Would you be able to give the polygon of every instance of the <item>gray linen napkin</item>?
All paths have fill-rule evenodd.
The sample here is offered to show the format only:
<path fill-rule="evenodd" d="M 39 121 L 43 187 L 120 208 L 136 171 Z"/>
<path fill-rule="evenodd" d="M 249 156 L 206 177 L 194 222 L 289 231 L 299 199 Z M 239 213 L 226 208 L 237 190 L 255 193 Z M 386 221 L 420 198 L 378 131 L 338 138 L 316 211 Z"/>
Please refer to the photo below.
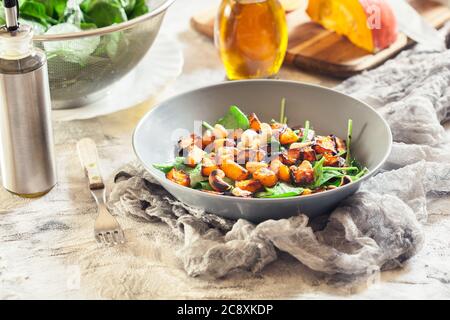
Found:
<path fill-rule="evenodd" d="M 419 221 L 427 220 L 427 202 L 437 195 L 450 194 L 450 142 L 441 124 L 450 118 L 450 51 L 436 52 L 417 46 L 376 69 L 345 81 L 337 89 L 366 101 L 376 108 L 390 124 L 395 140 L 393 151 L 383 172 L 363 184 L 359 192 L 346 200 L 327 217 L 321 217 L 311 221 L 304 215 L 276 221 L 272 220 L 255 225 L 245 220 L 232 221 L 188 207 L 177 201 L 152 179 L 138 163 L 129 164 L 119 171 L 108 205 L 116 214 L 126 214 L 147 222 L 164 221 L 185 244 L 177 253 L 189 275 L 215 278 L 219 278 L 239 270 L 259 272 L 268 264 L 276 260 L 279 251 L 287 252 L 311 269 L 329 274 L 356 275 L 369 275 L 380 270 L 396 268 L 413 256 L 423 246 L 424 238 Z"/>

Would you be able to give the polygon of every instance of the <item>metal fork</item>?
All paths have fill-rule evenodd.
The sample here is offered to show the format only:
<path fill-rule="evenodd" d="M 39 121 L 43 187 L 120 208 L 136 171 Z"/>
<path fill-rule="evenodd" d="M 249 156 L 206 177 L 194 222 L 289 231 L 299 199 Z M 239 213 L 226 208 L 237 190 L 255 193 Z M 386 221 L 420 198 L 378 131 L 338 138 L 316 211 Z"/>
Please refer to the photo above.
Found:
<path fill-rule="evenodd" d="M 98 243 L 106 245 L 113 245 L 125 242 L 124 232 L 115 218 L 110 213 L 106 206 L 106 189 L 100 172 L 99 163 L 99 159 L 97 149 L 95 143 L 92 139 L 86 138 L 79 141 L 77 145 L 79 157 L 82 165 L 88 178 L 90 190 L 98 206 L 98 214 L 94 226 L 94 235 Z"/>

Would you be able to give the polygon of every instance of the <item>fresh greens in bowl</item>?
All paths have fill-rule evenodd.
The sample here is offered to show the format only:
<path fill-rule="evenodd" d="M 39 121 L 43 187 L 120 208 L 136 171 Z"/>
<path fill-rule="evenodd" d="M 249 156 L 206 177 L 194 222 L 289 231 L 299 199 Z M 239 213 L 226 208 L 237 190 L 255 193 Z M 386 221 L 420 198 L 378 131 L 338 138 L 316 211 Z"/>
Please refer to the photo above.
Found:
<path fill-rule="evenodd" d="M 46 52 L 48 63 L 48 71 L 53 109 L 75 108 L 84 106 L 104 97 L 111 85 L 122 78 L 131 71 L 146 57 L 158 34 L 166 11 L 175 0 L 19 0 L 20 12 L 20 23 L 31 25 L 34 30 L 34 46 Z M 4 9 L 0 0 L 0 24 L 5 24 Z"/>
<path fill-rule="evenodd" d="M 64 23 L 74 24 L 82 30 L 105 27 L 115 24 L 124 22 L 147 13 L 149 10 L 145 0 L 19 0 L 20 10 L 20 15 L 23 22 L 33 25 L 38 32 L 45 32 L 53 26 Z M 2 13 L 0 13 L 0 24 L 4 24 L 3 5 L 0 4 Z"/>

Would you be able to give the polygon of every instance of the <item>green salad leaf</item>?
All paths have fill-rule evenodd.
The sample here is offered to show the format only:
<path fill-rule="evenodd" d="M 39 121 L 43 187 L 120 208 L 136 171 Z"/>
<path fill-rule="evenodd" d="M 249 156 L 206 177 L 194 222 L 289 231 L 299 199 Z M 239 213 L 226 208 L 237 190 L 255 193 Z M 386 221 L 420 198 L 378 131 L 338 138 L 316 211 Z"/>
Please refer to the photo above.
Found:
<path fill-rule="evenodd" d="M 208 181 L 201 181 L 193 188 L 201 190 L 205 190 L 214 191 L 214 190 L 211 186 Z"/>
<path fill-rule="evenodd" d="M 223 126 L 227 129 L 240 129 L 247 130 L 250 126 L 249 121 L 247 117 L 237 106 L 234 105 L 230 107 L 228 112 L 223 118 L 219 119 L 217 123 L 222 125 Z"/>
<path fill-rule="evenodd" d="M 130 13 L 126 12 L 129 14 L 129 18 L 132 19 L 145 14 L 149 12 L 149 9 L 147 5 L 145 0 L 136 0 L 136 2 L 133 9 Z"/>
<path fill-rule="evenodd" d="M 81 8 L 85 14 L 86 20 L 93 23 L 99 27 L 105 27 L 110 25 L 127 21 L 128 19 L 126 12 L 124 8 L 118 0 L 86 0 L 81 3 Z"/>
<path fill-rule="evenodd" d="M 133 12 L 136 4 L 136 0 L 119 0 L 121 4 L 121 5 L 124 9 L 128 16 L 129 15 Z"/>
<path fill-rule="evenodd" d="M 100 41 L 100 37 L 96 36 L 64 41 L 52 41 L 43 43 L 49 59 L 57 57 L 62 58 L 63 60 L 83 66 L 87 64 L 89 58 L 99 45 Z M 57 34 L 82 31 L 81 29 L 73 24 L 64 23 L 50 27 L 46 33 L 47 34 Z"/>
<path fill-rule="evenodd" d="M 153 167 L 158 170 L 163 171 L 161 172 L 167 173 L 175 167 L 175 168 L 180 169 L 184 169 L 185 165 L 184 166 L 185 160 L 185 158 L 183 157 L 176 157 L 174 161 L 170 163 L 162 164 L 153 164 Z"/>
<path fill-rule="evenodd" d="M 78 31 L 104 27 L 129 20 L 150 12 L 145 0 L 77 0 L 73 1 L 63 0 L 19 0 L 20 12 L 20 23 L 32 26 L 35 34 L 52 34 Z M 57 41 L 52 44 L 44 44 L 49 58 L 58 58 L 63 61 L 78 64 L 83 67 L 92 61 L 98 61 L 98 58 L 108 58 L 112 60 L 117 58 L 124 48 L 128 48 L 128 42 L 122 33 L 117 32 L 104 36 L 99 42 L 99 37 L 94 37 L 90 40 L 86 38 L 67 41 Z M 4 25 L 5 21 L 3 1 L 0 1 L 0 25 Z M 96 47 L 92 50 L 94 43 Z M 49 53 L 47 47 L 51 48 Z"/>
<path fill-rule="evenodd" d="M 200 182 L 208 181 L 208 177 L 206 177 L 202 176 L 201 172 L 201 168 L 202 166 L 200 162 L 194 169 L 190 168 L 192 170 L 188 170 L 187 174 L 188 173 L 190 177 L 191 188 L 195 188 Z"/>
<path fill-rule="evenodd" d="M 182 170 L 190 176 L 191 188 L 196 188 L 199 183 L 207 181 L 208 177 L 202 176 L 201 171 L 201 165 L 200 163 L 194 168 L 185 165 L 185 157 L 176 157 L 172 163 L 162 164 L 153 164 L 153 167 L 161 171 L 166 174 L 171 170 L 175 168 L 179 170 Z"/>
<path fill-rule="evenodd" d="M 299 187 L 295 187 L 283 182 L 280 182 L 275 186 L 271 188 L 265 188 L 266 190 L 265 192 L 261 192 L 256 194 L 257 199 L 258 198 L 283 198 L 297 196 L 302 194 L 304 190 L 304 188 Z"/>
<path fill-rule="evenodd" d="M 57 20 L 53 19 L 52 17 L 47 15 L 47 6 L 42 3 L 38 1 L 33 0 L 29 0 L 25 2 L 20 6 L 20 13 L 21 17 L 30 19 L 38 22 L 46 27 L 48 27 L 57 23 Z"/>

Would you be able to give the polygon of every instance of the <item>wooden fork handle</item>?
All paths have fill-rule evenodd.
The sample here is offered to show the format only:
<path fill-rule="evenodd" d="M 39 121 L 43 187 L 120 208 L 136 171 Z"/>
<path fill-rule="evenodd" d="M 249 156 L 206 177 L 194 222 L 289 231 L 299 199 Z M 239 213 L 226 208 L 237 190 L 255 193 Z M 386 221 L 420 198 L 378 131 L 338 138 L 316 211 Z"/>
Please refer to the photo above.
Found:
<path fill-rule="evenodd" d="M 106 188 L 105 187 L 101 174 L 99 164 L 99 160 L 97 148 L 95 143 L 92 139 L 88 138 L 84 138 L 77 143 L 78 154 L 81 162 L 81 164 L 84 169 L 89 181 L 89 189 L 93 190 Z"/>

